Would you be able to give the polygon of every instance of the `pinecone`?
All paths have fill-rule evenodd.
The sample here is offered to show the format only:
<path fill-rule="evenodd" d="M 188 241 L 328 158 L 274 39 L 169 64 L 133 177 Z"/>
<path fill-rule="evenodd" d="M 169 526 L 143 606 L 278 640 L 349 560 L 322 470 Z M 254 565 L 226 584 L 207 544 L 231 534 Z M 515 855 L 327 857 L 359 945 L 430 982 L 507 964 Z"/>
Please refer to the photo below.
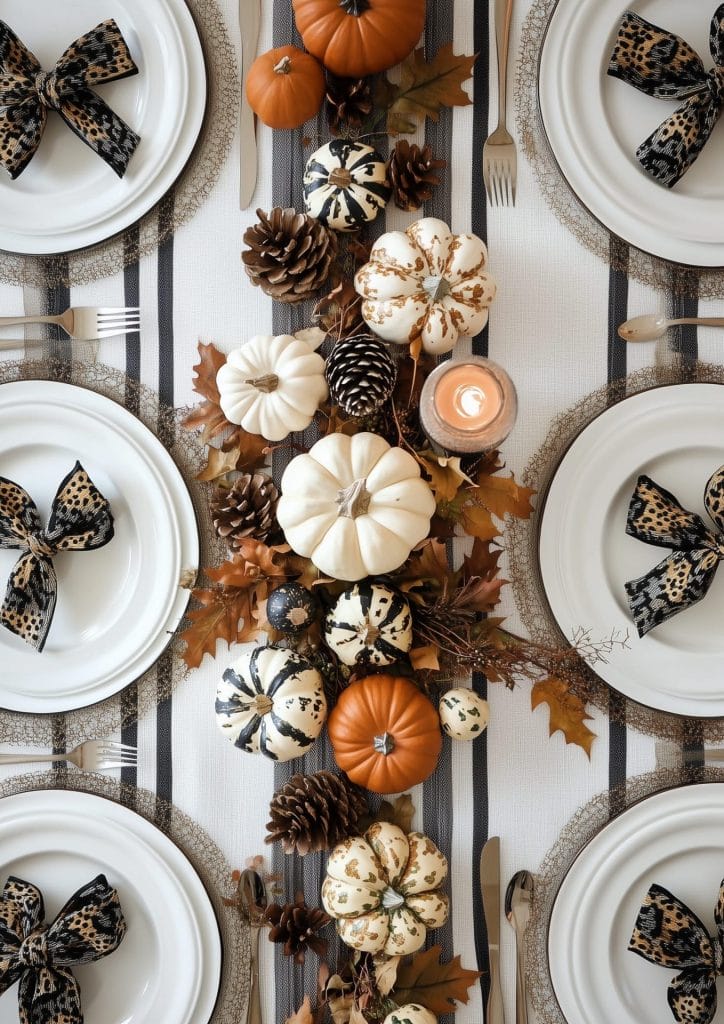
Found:
<path fill-rule="evenodd" d="M 309 907 L 305 904 L 303 892 L 298 892 L 294 902 L 283 905 L 271 904 L 265 909 L 265 917 L 270 923 L 269 940 L 276 943 L 284 943 L 284 955 L 293 956 L 296 963 L 304 963 L 306 950 L 310 949 L 322 957 L 326 951 L 327 941 L 315 934 L 332 920 L 322 909 Z"/>
<path fill-rule="evenodd" d="M 349 127 L 359 127 L 373 109 L 373 100 L 370 80 L 366 78 L 357 79 L 338 77 L 328 73 L 327 80 L 326 102 L 327 118 L 330 131 L 338 134 L 345 123 Z"/>
<path fill-rule="evenodd" d="M 267 843 L 281 841 L 285 852 L 303 855 L 333 848 L 340 841 L 355 832 L 360 817 L 369 810 L 363 791 L 342 776 L 323 770 L 309 775 L 296 774 L 274 794 L 270 807 L 271 820 L 267 823 Z"/>
<path fill-rule="evenodd" d="M 347 415 L 359 417 L 369 415 L 389 398 L 394 388 L 397 374 L 396 364 L 384 342 L 375 336 L 367 335 L 357 335 L 337 342 L 326 362 L 325 373 L 333 403 L 338 405 Z"/>
<path fill-rule="evenodd" d="M 419 209 L 424 201 L 431 199 L 433 188 L 440 183 L 440 177 L 434 171 L 447 167 L 446 161 L 433 159 L 431 146 L 427 145 L 422 149 L 416 144 L 410 144 L 407 140 L 401 139 L 395 145 L 388 162 L 388 174 L 393 187 L 395 203 L 400 208 L 407 211 L 414 211 Z"/>
<path fill-rule="evenodd" d="M 241 476 L 235 481 L 230 489 L 217 488 L 211 504 L 212 520 L 218 536 L 226 542 L 232 550 L 239 546 L 239 542 L 248 537 L 264 542 L 277 531 L 276 508 L 279 497 L 279 493 L 272 479 L 264 473 L 248 473 Z"/>
<path fill-rule="evenodd" d="M 267 215 L 263 210 L 256 210 L 260 221 L 246 230 L 243 237 L 248 249 L 242 252 L 242 259 L 247 273 L 254 284 L 260 286 L 264 292 L 281 302 L 294 303 L 307 299 L 316 293 L 328 277 L 331 263 L 337 252 L 336 236 L 319 221 L 291 208 L 274 207 Z"/>

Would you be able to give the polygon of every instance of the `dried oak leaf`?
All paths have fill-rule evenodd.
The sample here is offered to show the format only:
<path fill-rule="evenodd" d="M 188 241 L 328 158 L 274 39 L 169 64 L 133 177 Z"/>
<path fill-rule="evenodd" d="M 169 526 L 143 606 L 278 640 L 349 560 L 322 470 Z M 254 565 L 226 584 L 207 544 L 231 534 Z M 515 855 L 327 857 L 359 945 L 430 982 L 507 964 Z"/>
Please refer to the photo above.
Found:
<path fill-rule="evenodd" d="M 209 482 L 224 476 L 236 470 L 241 454 L 240 449 L 236 446 L 218 448 L 210 445 L 207 449 L 207 463 L 203 470 L 195 476 L 197 480 Z"/>
<path fill-rule="evenodd" d="M 470 554 L 465 556 L 463 562 L 463 574 L 466 579 L 474 577 L 481 577 L 485 579 L 491 579 L 495 577 L 499 568 L 499 560 L 503 549 L 488 542 L 475 538 Z"/>
<path fill-rule="evenodd" d="M 585 723 L 593 719 L 587 713 L 583 701 L 572 693 L 566 683 L 554 676 L 534 683 L 531 694 L 531 706 L 534 711 L 541 703 L 547 703 L 550 712 L 549 735 L 559 730 L 563 732 L 567 744 L 574 744 L 580 746 L 590 759 L 591 748 L 595 735 Z"/>
<path fill-rule="evenodd" d="M 441 456 L 431 450 L 417 452 L 417 458 L 429 480 L 430 486 L 438 503 L 452 501 L 456 496 L 461 486 L 465 483 L 473 484 L 473 482 L 462 469 L 460 456 Z"/>
<path fill-rule="evenodd" d="M 476 56 L 454 54 L 452 44 L 444 44 L 430 60 L 426 61 L 423 46 L 412 52 L 401 65 L 399 87 L 387 92 L 387 96 L 378 92 L 378 102 L 387 100 L 388 109 L 387 130 L 389 134 L 414 131 L 417 122 L 422 122 L 427 117 L 434 121 L 438 121 L 441 108 L 446 107 L 470 105 L 472 101 L 461 85 L 471 76 Z"/>
<path fill-rule="evenodd" d="M 439 946 L 434 946 L 429 949 L 416 954 L 399 965 L 396 985 L 392 993 L 392 999 L 400 1006 L 410 1003 L 419 1003 L 435 1014 L 440 1015 L 452 1012 L 456 1009 L 456 1001 L 468 1003 L 468 990 L 480 976 L 480 972 L 469 970 L 462 967 L 459 955 L 447 963 L 438 962 L 443 949 Z"/>
<path fill-rule="evenodd" d="M 408 592 L 423 583 L 431 583 L 441 590 L 445 590 L 450 584 L 451 574 L 445 545 L 436 539 L 431 538 L 415 549 L 400 570 L 394 574 L 396 585 L 404 592 Z"/>
<path fill-rule="evenodd" d="M 203 397 L 204 402 L 190 412 L 182 424 L 189 429 L 203 428 L 202 440 L 206 443 L 227 429 L 233 427 L 226 418 L 219 405 L 220 397 L 216 381 L 216 376 L 220 367 L 226 363 L 226 356 L 213 345 L 198 342 L 199 361 L 193 368 L 195 375 L 192 386 L 194 391 Z"/>
<path fill-rule="evenodd" d="M 270 547 L 252 538 L 242 538 L 234 556 L 216 568 L 207 570 L 207 575 L 215 582 L 225 587 L 241 589 L 248 589 L 257 585 L 260 580 L 276 578 L 285 579 L 289 577 L 288 567 L 282 562 L 275 562 L 275 556 L 279 554 L 278 548 Z"/>
<path fill-rule="evenodd" d="M 215 658 L 217 642 L 220 638 L 229 645 L 255 639 L 260 633 L 253 615 L 253 593 L 247 590 L 214 588 L 206 590 L 193 590 L 192 595 L 203 607 L 186 612 L 191 625 L 181 632 L 180 639 L 186 643 L 183 658 L 189 669 L 195 669 L 200 665 L 206 653 Z"/>
<path fill-rule="evenodd" d="M 455 510 L 458 520 L 461 524 L 465 533 L 487 543 L 501 534 L 493 520 L 490 510 L 473 496 L 472 496 L 460 503 L 459 510 Z M 448 509 L 453 510 L 453 503 L 449 503 Z M 473 495 L 472 491 L 467 491 L 465 495 Z"/>
<path fill-rule="evenodd" d="M 508 477 L 497 476 L 483 471 L 477 474 L 475 493 L 477 501 L 498 519 L 503 520 L 506 514 L 510 514 L 518 518 L 525 519 L 529 518 L 533 511 L 531 500 L 535 490 L 518 484 L 512 474 Z"/>
<path fill-rule="evenodd" d="M 407 834 L 412 831 L 412 822 L 415 811 L 411 796 L 408 792 L 397 797 L 393 801 L 383 800 L 377 811 L 371 818 L 371 822 L 384 822 L 393 824 L 398 826 Z"/>
<path fill-rule="evenodd" d="M 309 995 L 305 995 L 303 1003 L 299 1008 L 292 1016 L 287 1018 L 285 1024 L 314 1024 L 314 1016 L 312 1010 L 311 1003 Z"/>
<path fill-rule="evenodd" d="M 434 643 L 411 649 L 408 654 L 413 670 L 418 671 L 424 670 L 439 671 L 440 667 L 439 659 L 440 649 Z"/>

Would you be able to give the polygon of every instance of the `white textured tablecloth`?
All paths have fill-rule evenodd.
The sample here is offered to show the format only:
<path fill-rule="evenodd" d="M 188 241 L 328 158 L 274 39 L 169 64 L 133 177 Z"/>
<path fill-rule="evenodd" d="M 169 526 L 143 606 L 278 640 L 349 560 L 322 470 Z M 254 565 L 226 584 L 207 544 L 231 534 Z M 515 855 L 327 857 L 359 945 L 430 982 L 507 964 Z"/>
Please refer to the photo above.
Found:
<path fill-rule="evenodd" d="M 519 159 L 518 207 L 485 210 L 477 169 L 488 122 L 496 113 L 494 42 L 486 4 L 463 0 L 430 0 L 430 46 L 452 38 L 457 52 L 479 50 L 476 104 L 444 116 L 438 133 L 427 130 L 439 156 L 447 146 L 450 165 L 431 212 L 448 214 L 453 230 L 487 234 L 491 270 L 500 284 L 486 339 L 490 356 L 506 367 L 516 383 L 520 401 L 519 421 L 503 450 L 508 466 L 519 473 L 547 432 L 552 417 L 591 390 L 654 359 L 653 346 L 628 349 L 614 337 L 614 325 L 625 316 L 672 307 L 672 299 L 616 275 L 579 245 L 545 207 L 524 159 Z M 549 739 L 547 708 L 531 713 L 529 686 L 521 685 L 513 692 L 490 686 L 491 721 L 486 738 L 448 750 L 453 807 L 439 813 L 450 824 L 450 886 L 453 910 L 452 946 L 468 967 L 476 964 L 474 917 L 479 918 L 476 856 L 485 834 L 502 836 L 503 878 L 522 867 L 535 869 L 565 822 L 582 803 L 612 783 L 654 767 L 653 740 L 619 727 L 611 744 L 607 719 L 597 712 L 591 724 L 597 735 L 590 762 L 579 748 L 566 746 L 560 733 Z M 193 221 L 136 269 L 87 287 L 50 292 L 40 298 L 47 307 L 71 304 L 123 305 L 137 289 L 143 321 L 138 371 L 143 382 L 180 406 L 194 401 L 190 381 L 199 338 L 229 351 L 256 332 L 273 332 L 273 303 L 248 281 L 239 261 L 243 229 L 256 220 L 253 210 L 238 211 L 238 149 L 236 145 L 212 194 Z M 235 865 L 264 850 L 264 828 L 275 777 L 272 763 L 240 753 L 218 734 L 213 711 L 215 684 L 232 655 L 221 649 L 216 662 L 209 659 L 174 694 L 171 702 L 138 724 L 138 784 L 166 795 L 207 829 Z M 296 145 L 297 135 L 280 133 L 273 144 L 271 130 L 260 128 L 259 184 L 253 205 L 267 209 L 286 192 L 298 197 L 299 179 L 279 180 L 289 172 L 276 159 L 281 147 Z M 265 1024 L 282 1022 L 295 992 L 275 1003 L 273 946 L 262 942 Z M 287 0 L 265 0 L 261 49 L 289 40 Z M 502 956 L 507 1017 L 513 1021 L 514 965 L 512 931 L 504 924 Z M 99 359 L 120 369 L 135 364 L 139 351 L 117 339 L 102 343 Z M 38 295 L 0 284 L 2 313 L 17 311 L 38 301 Z M 457 1024 L 483 1021 L 481 988 L 474 986 L 469 1004 L 458 1009 Z M 722 333 L 711 331 L 702 337 L 699 355 L 713 362 L 720 359 Z M 422 821 L 423 793 L 416 792 L 420 824 L 434 832 L 435 802 L 428 798 Z M 519 0 L 514 16 L 512 54 L 516 54 L 526 3 Z M 221 0 L 233 39 L 238 43 L 235 0 Z M 403 227 L 415 217 L 391 209 L 387 227 Z M 517 625 L 511 597 L 505 607 Z M 694 352 L 696 335 L 687 342 Z"/>

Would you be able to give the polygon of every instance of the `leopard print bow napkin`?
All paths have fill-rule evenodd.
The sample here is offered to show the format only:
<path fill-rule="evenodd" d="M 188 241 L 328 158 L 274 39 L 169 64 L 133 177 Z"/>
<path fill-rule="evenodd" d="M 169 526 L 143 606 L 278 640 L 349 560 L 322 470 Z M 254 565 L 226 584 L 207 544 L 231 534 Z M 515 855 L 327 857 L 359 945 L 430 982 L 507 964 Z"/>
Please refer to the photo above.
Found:
<path fill-rule="evenodd" d="M 675 1020 L 681 1024 L 710 1024 L 717 1010 L 716 979 L 724 970 L 724 881 L 722 881 L 717 904 L 714 913 L 717 935 L 712 939 L 700 919 L 686 905 L 664 888 L 655 884 L 651 886 L 640 909 L 629 944 L 628 949 L 653 964 L 680 971 L 672 980 L 668 988 L 668 1002 Z"/>
<path fill-rule="evenodd" d="M 724 3 L 717 8 L 711 23 L 710 48 L 715 67 L 707 72 L 699 55 L 680 37 L 656 26 L 631 11 L 626 12 L 619 27 L 615 47 L 609 62 L 608 74 L 620 79 L 644 93 L 660 99 L 685 101 L 637 148 L 636 155 L 646 172 L 667 187 L 672 187 L 679 181 L 699 155 L 715 126 L 724 106 Z"/>
<path fill-rule="evenodd" d="M 114 536 L 114 521 L 108 502 L 96 488 L 80 464 L 76 462 L 75 467 L 61 483 L 53 503 L 48 527 L 43 531 L 38 511 L 32 499 L 22 487 L 0 476 L 0 548 L 19 549 L 24 552 L 11 572 L 4 602 L 0 610 L 0 623 L 39 651 L 43 649 L 51 625 L 57 598 L 57 579 L 52 559 L 59 552 L 101 549 Z"/>
<path fill-rule="evenodd" d="M 104 83 L 136 75 L 138 71 L 116 22 L 110 18 L 70 45 L 51 71 L 43 71 L 39 62 L 6 23 L 0 21 L 0 162 L 14 180 L 22 173 L 37 150 L 45 127 L 49 110 L 56 110 L 71 130 L 109 165 L 120 178 L 125 174 L 130 159 L 140 141 L 139 137 L 93 90 Z"/>
<path fill-rule="evenodd" d="M 104 874 L 100 874 L 72 896 L 50 925 L 46 925 L 43 896 L 38 888 L 25 880 L 9 877 L 0 898 L 0 995 L 18 980 L 19 1024 L 83 1024 L 80 989 L 70 968 L 98 960 L 115 951 L 127 931 L 117 891 L 109 886 Z"/>
<path fill-rule="evenodd" d="M 658 625 L 699 601 L 705 596 L 713 580 L 720 561 L 724 556 L 724 465 L 712 475 L 707 483 L 704 494 L 704 506 L 721 533 L 710 530 L 700 516 L 684 509 L 673 495 L 645 475 L 640 476 L 629 506 L 626 533 L 646 543 L 676 549 L 646 575 L 625 584 L 630 609 L 641 637 Z"/>

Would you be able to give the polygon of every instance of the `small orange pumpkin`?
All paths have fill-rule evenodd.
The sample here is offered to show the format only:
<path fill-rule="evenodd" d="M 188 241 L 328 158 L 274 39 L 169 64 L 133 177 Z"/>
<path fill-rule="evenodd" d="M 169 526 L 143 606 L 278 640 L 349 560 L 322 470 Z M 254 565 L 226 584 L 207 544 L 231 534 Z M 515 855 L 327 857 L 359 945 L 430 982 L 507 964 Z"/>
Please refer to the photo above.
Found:
<path fill-rule="evenodd" d="M 249 104 L 263 122 L 273 128 L 296 128 L 319 111 L 325 91 L 324 71 L 316 59 L 293 45 L 273 49 L 259 56 L 250 67 L 246 83 L 246 93 Z"/>
<path fill-rule="evenodd" d="M 336 75 L 358 78 L 383 71 L 402 61 L 411 51 L 419 40 L 425 21 L 425 0 L 292 0 L 297 28 L 301 35 L 306 48 Z"/>
<path fill-rule="evenodd" d="M 439 716 L 434 706 L 408 678 L 380 674 L 366 677 L 344 689 L 328 720 L 328 731 L 337 764 L 354 782 L 376 793 L 397 793 L 423 781 L 435 770 L 442 744 Z"/>

